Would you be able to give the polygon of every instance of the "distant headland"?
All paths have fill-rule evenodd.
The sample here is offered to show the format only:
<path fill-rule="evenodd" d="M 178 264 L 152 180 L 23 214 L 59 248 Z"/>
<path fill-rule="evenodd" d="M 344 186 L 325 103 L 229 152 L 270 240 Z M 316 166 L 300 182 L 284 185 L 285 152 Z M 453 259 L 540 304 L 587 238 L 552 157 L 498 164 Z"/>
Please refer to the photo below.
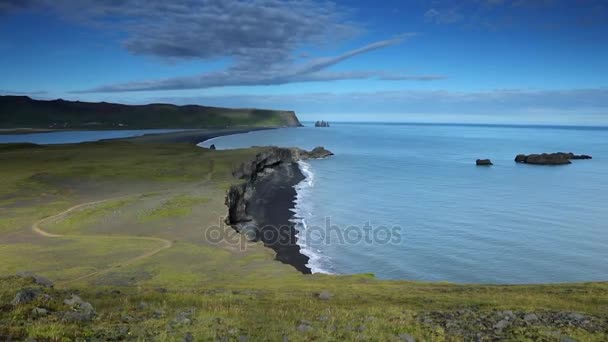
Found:
<path fill-rule="evenodd" d="M 103 102 L 97 103 L 74 101 L 66 101 L 61 99 L 48 101 L 36 100 L 26 96 L 0 96 L 0 129 L 20 129 L 24 128 L 33 129 L 58 130 L 79 129 L 79 130 L 122 129 L 215 128 L 260 127 L 297 127 L 302 126 L 294 111 L 288 111 L 244 108 L 239 109 L 189 105 L 180 106 L 169 104 L 128 105 Z"/>

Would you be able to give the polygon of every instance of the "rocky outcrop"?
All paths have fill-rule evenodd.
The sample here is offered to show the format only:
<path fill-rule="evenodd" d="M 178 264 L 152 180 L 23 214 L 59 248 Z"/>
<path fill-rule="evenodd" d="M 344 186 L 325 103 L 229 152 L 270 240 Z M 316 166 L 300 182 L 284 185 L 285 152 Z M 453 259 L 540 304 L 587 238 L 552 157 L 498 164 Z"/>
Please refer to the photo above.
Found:
<path fill-rule="evenodd" d="M 493 164 L 490 159 L 477 159 L 476 161 L 476 165 L 479 166 L 489 166 L 493 165 Z"/>
<path fill-rule="evenodd" d="M 210 145 L 209 149 L 212 150 L 216 150 L 216 146 L 213 144 L 211 145 Z"/>
<path fill-rule="evenodd" d="M 270 147 L 259 153 L 250 161 L 241 164 L 232 174 L 245 182 L 231 186 L 227 193 L 225 203 L 229 209 L 225 222 L 243 235 L 249 241 L 262 241 L 266 246 L 275 250 L 277 260 L 291 265 L 303 273 L 310 273 L 310 269 L 306 266 L 309 258 L 300 253 L 300 248 L 297 244 L 295 224 L 291 220 L 293 216 L 293 204 L 296 194 L 294 186 L 305 178 L 299 168 L 298 161 L 314 158 L 323 158 L 334 154 L 321 147 L 308 151 L 296 148 L 286 148 Z"/>
<path fill-rule="evenodd" d="M 317 147 L 310 151 L 297 148 L 287 148 L 271 147 L 257 154 L 253 160 L 241 164 L 238 168 L 233 171 L 233 177 L 245 180 L 244 183 L 231 186 L 226 197 L 225 203 L 228 207 L 228 215 L 226 219 L 226 223 L 231 225 L 240 231 L 239 226 L 244 223 L 250 224 L 253 218 L 247 213 L 248 202 L 251 197 L 255 187 L 255 184 L 259 177 L 263 177 L 270 174 L 277 169 L 294 164 L 301 160 L 325 158 L 334 154 L 323 147 Z"/>
<path fill-rule="evenodd" d="M 541 165 L 562 165 L 571 164 L 571 160 L 592 159 L 592 157 L 588 155 L 576 155 L 572 153 L 556 152 L 558 153 L 554 153 L 532 154 L 528 155 L 522 154 L 516 155 L 515 162 L 521 163 Z"/>
<path fill-rule="evenodd" d="M 323 121 L 318 121 L 315 123 L 315 127 L 330 127 L 330 126 L 329 122 Z"/>

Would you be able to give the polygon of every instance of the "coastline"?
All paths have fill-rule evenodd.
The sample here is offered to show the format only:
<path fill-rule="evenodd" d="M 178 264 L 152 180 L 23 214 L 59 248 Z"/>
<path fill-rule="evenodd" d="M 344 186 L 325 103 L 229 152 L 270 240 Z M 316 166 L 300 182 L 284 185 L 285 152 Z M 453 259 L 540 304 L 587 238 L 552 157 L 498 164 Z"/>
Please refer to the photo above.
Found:
<path fill-rule="evenodd" d="M 200 129 L 190 130 L 172 133 L 159 133 L 147 134 L 140 136 L 121 139 L 125 141 L 141 143 L 183 143 L 197 145 L 208 140 L 219 137 L 229 135 L 247 133 L 256 131 L 275 129 L 279 127 L 249 127 L 247 128 L 236 128 L 214 129 Z"/>
<path fill-rule="evenodd" d="M 271 172 L 269 176 L 258 179 L 255 183 L 254 190 L 248 205 L 249 212 L 258 227 L 258 239 L 267 247 L 273 249 L 276 253 L 276 260 L 292 266 L 304 274 L 311 274 L 313 270 L 308 266 L 309 257 L 302 252 L 302 248 L 298 243 L 298 231 L 293 220 L 295 215 L 293 211 L 297 194 L 295 186 L 305 179 L 297 163 L 289 163 Z"/>
<path fill-rule="evenodd" d="M 254 223 L 257 231 L 255 241 L 261 241 L 267 247 L 273 249 L 276 254 L 276 260 L 292 266 L 304 274 L 311 274 L 312 270 L 308 267 L 309 257 L 303 253 L 298 241 L 294 210 L 297 197 L 296 186 L 306 179 L 297 161 L 300 156 L 292 156 L 290 152 L 288 156 L 283 156 L 280 162 L 268 169 L 268 165 L 256 166 L 267 170 L 268 174 L 263 177 L 249 175 L 250 178 L 246 180 L 250 187 L 249 198 L 246 205 L 247 213 L 251 220 L 248 224 Z M 261 127 L 259 128 L 225 129 L 217 130 L 199 130 L 171 133 L 152 134 L 124 139 L 128 141 L 144 143 L 187 143 L 199 146 L 206 141 L 223 136 L 247 133 L 257 131 L 275 129 L 270 127 Z M 243 229 L 231 223 L 238 232 Z M 280 150 L 292 151 L 287 149 Z M 227 197 L 227 206 L 229 201 Z"/>
<path fill-rule="evenodd" d="M 331 152 L 319 147 L 310 152 L 294 148 L 285 148 L 271 147 L 259 153 L 251 162 L 243 163 L 233 174 L 236 178 L 243 179 L 244 183 L 233 185 L 228 191 L 225 202 L 228 207 L 228 215 L 225 222 L 253 241 L 262 241 L 265 246 L 273 249 L 276 253 L 276 260 L 292 266 L 304 274 L 311 274 L 312 270 L 308 265 L 310 258 L 303 252 L 301 247 L 298 243 L 298 231 L 296 227 L 297 219 L 294 212 L 297 196 L 296 185 L 307 179 L 300 168 L 299 161 L 308 159 L 328 157 Z"/>

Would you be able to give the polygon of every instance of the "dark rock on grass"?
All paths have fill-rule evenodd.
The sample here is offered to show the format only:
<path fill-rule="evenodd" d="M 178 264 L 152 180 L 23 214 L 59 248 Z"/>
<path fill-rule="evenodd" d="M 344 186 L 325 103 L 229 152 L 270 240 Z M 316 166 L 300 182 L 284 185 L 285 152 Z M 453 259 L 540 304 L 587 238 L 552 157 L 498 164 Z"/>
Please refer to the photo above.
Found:
<path fill-rule="evenodd" d="M 312 326 L 311 326 L 308 324 L 303 323 L 299 325 L 298 324 L 297 330 L 300 332 L 309 332 L 313 330 Z"/>
<path fill-rule="evenodd" d="M 194 307 L 184 311 L 179 312 L 176 316 L 171 322 L 172 327 L 173 326 L 180 325 L 188 325 L 192 324 L 194 313 L 195 315 L 195 311 Z"/>
<path fill-rule="evenodd" d="M 533 323 L 538 321 L 539 319 L 537 315 L 533 313 L 528 313 L 524 315 L 523 320 L 527 323 Z"/>
<path fill-rule="evenodd" d="M 216 150 L 216 146 L 213 144 L 208 148 L 211 150 Z"/>
<path fill-rule="evenodd" d="M 17 272 L 17 276 L 24 278 L 30 278 L 36 284 L 45 287 L 53 287 L 53 282 L 47 278 L 40 276 L 28 271 L 23 271 L 25 272 Z"/>
<path fill-rule="evenodd" d="M 23 289 L 17 293 L 11 303 L 12 305 L 16 306 L 30 303 L 34 301 L 38 295 L 39 291 L 35 289 Z"/>
<path fill-rule="evenodd" d="M 48 310 L 43 308 L 34 308 L 31 313 L 33 316 L 38 317 L 42 317 L 48 315 Z"/>
<path fill-rule="evenodd" d="M 316 296 L 321 300 L 329 300 L 334 296 L 328 291 L 325 290 L 323 291 Z"/>
<path fill-rule="evenodd" d="M 493 165 L 493 164 L 490 159 L 477 159 L 476 161 L 476 165 L 479 166 L 489 166 Z"/>
<path fill-rule="evenodd" d="M 416 341 L 414 337 L 406 333 L 402 333 L 398 335 L 398 336 L 401 341 L 408 342 L 414 342 Z"/>
<path fill-rule="evenodd" d="M 72 311 L 64 313 L 63 318 L 66 322 L 87 322 L 92 320 L 95 315 L 95 311 L 93 307 L 90 303 L 83 301 L 78 295 L 72 294 L 72 296 L 64 301 L 64 304 L 69 306 Z"/>
<path fill-rule="evenodd" d="M 193 342 L 195 340 L 191 332 L 187 332 L 184 337 L 183 337 L 181 341 L 184 342 Z"/>

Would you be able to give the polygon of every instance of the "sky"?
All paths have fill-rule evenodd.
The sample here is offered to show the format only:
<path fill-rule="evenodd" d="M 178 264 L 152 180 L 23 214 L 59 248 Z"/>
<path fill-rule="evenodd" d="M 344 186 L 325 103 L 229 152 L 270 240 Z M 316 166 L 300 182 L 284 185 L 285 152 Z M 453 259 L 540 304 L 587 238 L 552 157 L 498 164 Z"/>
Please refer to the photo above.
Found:
<path fill-rule="evenodd" d="M 27 95 L 35 98 L 117 102 L 135 104 L 158 102 L 236 107 L 251 107 L 295 110 L 302 120 L 495 123 L 524 124 L 608 125 L 608 0 L 562 0 L 368 1 L 186 0 L 0 0 L 0 95 Z"/>

